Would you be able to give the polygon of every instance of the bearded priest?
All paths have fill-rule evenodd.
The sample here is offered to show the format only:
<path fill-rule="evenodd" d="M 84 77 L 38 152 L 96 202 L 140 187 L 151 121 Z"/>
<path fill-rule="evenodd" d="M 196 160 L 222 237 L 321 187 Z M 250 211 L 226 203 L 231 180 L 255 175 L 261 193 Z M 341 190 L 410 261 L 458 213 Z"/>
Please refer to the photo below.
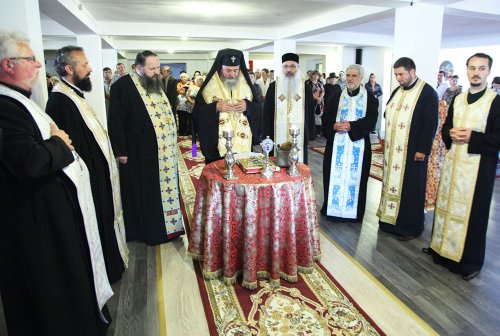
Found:
<path fill-rule="evenodd" d="M 277 77 L 275 81 L 271 83 L 267 92 L 264 104 L 263 121 L 263 138 L 270 136 L 276 144 L 280 144 L 292 141 L 288 131 L 292 126 L 300 128 L 300 132 L 298 143 L 303 145 L 299 152 L 299 161 L 307 164 L 307 146 L 310 132 L 315 132 L 315 126 L 312 106 L 313 108 L 312 92 L 310 87 L 305 85 L 300 73 L 299 56 L 293 53 L 287 53 L 282 56 L 282 75 Z"/>
<path fill-rule="evenodd" d="M 260 143 L 261 119 L 261 106 L 252 83 L 241 51 L 232 49 L 224 49 L 219 51 L 210 71 L 205 81 L 201 87 L 196 98 L 192 116 L 194 122 L 193 135 L 194 144 L 198 135 L 202 152 L 205 157 L 205 164 L 221 159 L 226 153 L 226 139 L 221 135 L 223 131 L 233 130 L 234 134 L 232 151 L 239 154 L 252 151 L 252 145 Z"/>
<path fill-rule="evenodd" d="M 116 158 L 120 163 L 120 177 L 127 241 L 140 241 L 152 246 L 164 243 L 184 233 L 182 214 L 180 208 L 178 184 L 178 167 L 177 134 L 175 119 L 168 99 L 162 88 L 162 81 L 160 77 L 160 59 L 154 52 L 147 50 L 137 54 L 135 71 L 122 77 L 112 85 L 108 121 L 109 134 Z"/>

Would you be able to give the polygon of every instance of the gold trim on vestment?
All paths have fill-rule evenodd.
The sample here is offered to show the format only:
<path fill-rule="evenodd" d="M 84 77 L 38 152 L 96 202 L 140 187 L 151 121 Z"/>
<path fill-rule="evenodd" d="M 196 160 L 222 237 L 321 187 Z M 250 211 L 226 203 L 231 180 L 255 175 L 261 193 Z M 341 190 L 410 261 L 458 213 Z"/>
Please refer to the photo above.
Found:
<path fill-rule="evenodd" d="M 305 127 L 305 92 L 304 81 L 300 81 L 301 85 L 298 90 L 301 94 L 287 92 L 283 92 L 280 78 L 277 78 L 275 82 L 275 98 L 274 131 L 274 139 L 275 144 L 282 144 L 288 142 L 292 142 L 292 138 L 288 131 L 292 125 L 300 128 L 300 133 L 297 140 L 300 151 L 299 152 L 299 161 L 303 162 L 304 151 L 307 151 L 307 148 L 300 148 L 304 145 Z M 294 97 L 289 97 L 292 93 Z M 265 133 L 264 136 L 268 136 Z"/>
<path fill-rule="evenodd" d="M 398 216 L 405 172 L 408 142 L 412 118 L 416 104 L 425 85 L 424 81 L 418 79 L 414 87 L 408 90 L 400 87 L 388 104 L 386 110 L 386 136 L 384 144 L 384 154 L 383 183 L 381 199 L 377 214 L 381 221 L 390 224 L 395 224 Z"/>
<path fill-rule="evenodd" d="M 469 223 L 470 216 L 480 162 L 481 155 L 468 152 L 469 143 L 461 144 L 453 143 L 445 158 L 438 193 L 435 211 L 433 233 L 430 247 L 440 255 L 451 260 L 458 262 L 462 259 L 463 251 Z M 477 101 L 469 105 L 467 101 L 468 92 L 461 93 L 455 99 L 453 107 L 453 127 L 460 127 L 469 128 L 474 131 L 484 133 L 491 105 L 497 94 L 493 90 L 487 89 L 484 95 Z"/>
<path fill-rule="evenodd" d="M 178 186 L 178 159 L 177 130 L 174 116 L 171 109 L 168 99 L 162 89 L 159 93 L 147 93 L 139 81 L 139 76 L 135 73 L 131 73 L 130 75 L 143 101 L 155 131 L 157 141 L 159 178 L 161 196 L 165 229 L 167 235 L 179 232 L 184 231 L 182 215 L 180 206 Z"/>
<path fill-rule="evenodd" d="M 245 114 L 237 112 L 219 112 L 219 131 L 218 150 L 221 157 L 226 154 L 226 141 L 222 134 L 223 131 L 233 130 L 234 133 L 232 151 L 235 153 L 241 153 L 250 152 L 252 148 L 252 134 L 249 122 Z M 224 85 L 219 76 L 218 72 L 215 72 L 212 77 L 203 89 L 202 94 L 206 103 L 209 104 L 222 100 L 227 101 L 234 105 L 238 100 L 247 100 L 252 102 L 253 98 L 251 89 L 241 71 L 237 78 L 238 85 L 235 90 L 230 90 Z M 199 127 L 206 127 L 209 125 L 199 125 Z"/>

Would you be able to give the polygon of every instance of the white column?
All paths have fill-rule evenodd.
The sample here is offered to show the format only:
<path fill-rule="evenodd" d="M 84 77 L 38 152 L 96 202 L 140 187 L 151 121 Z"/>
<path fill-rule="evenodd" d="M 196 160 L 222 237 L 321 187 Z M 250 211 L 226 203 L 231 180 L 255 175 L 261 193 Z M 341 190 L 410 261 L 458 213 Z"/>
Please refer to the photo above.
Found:
<path fill-rule="evenodd" d="M 411 58 L 415 62 L 417 76 L 433 86 L 436 81 L 439 64 L 439 53 L 441 45 L 441 40 L 444 8 L 443 6 L 431 5 L 417 2 L 410 6 L 397 8 L 395 15 L 394 54 L 394 61 L 401 57 L 405 56 Z"/>
<path fill-rule="evenodd" d="M 282 65 L 282 55 L 286 53 L 296 53 L 296 41 L 294 40 L 288 40 L 284 39 L 286 40 L 278 40 L 274 41 L 274 59 L 275 79 L 283 74 L 282 73 L 281 67 Z"/>
<path fill-rule="evenodd" d="M 332 72 L 335 72 L 338 77 L 338 75 L 339 71 L 342 70 L 342 54 L 344 54 L 340 51 L 344 48 L 342 47 L 337 47 L 334 51 L 329 53 L 325 55 L 325 72 L 327 76 Z"/>
<path fill-rule="evenodd" d="M 102 59 L 103 59 L 103 55 L 101 47 L 101 37 L 98 35 L 77 35 L 77 45 L 83 48 L 92 69 L 91 77 L 92 85 L 92 91 L 84 94 L 86 98 L 105 126 L 107 123 L 104 94 L 103 75 L 102 70 L 103 66 Z"/>
<path fill-rule="evenodd" d="M 30 45 L 34 52 L 36 57 L 43 66 L 40 68 L 38 82 L 35 84 L 31 98 L 36 102 L 45 110 L 45 106 L 48 98 L 46 78 L 45 75 L 45 65 L 40 18 L 39 5 L 38 0 L 18 0 L 3 3 L 0 13 L 0 20 L 2 28 L 14 31 L 19 31 L 25 33 L 30 40 Z M 29 55 L 11 55 L 14 56 L 31 56 Z"/>
<path fill-rule="evenodd" d="M 249 69 L 249 52 L 247 51 L 242 51 L 245 62 L 247 69 Z"/>
<path fill-rule="evenodd" d="M 116 50 L 112 49 L 103 49 L 102 52 L 102 68 L 107 67 L 111 68 L 113 75 L 116 69 L 116 65 L 118 62 L 118 56 Z M 93 70 L 97 71 L 97 68 Z"/>

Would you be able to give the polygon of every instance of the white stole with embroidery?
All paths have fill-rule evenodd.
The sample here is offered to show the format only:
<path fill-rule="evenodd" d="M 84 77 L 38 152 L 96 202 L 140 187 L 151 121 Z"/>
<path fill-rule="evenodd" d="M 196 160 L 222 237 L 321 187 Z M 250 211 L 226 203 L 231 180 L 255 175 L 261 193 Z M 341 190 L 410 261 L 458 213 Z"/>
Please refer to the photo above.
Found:
<path fill-rule="evenodd" d="M 344 133 L 336 133 L 333 142 L 328 198 L 327 215 L 343 218 L 355 219 L 357 215 L 358 202 L 365 144 L 364 138 L 353 142 L 349 137 L 348 132 Z M 336 122 L 347 121 L 354 121 L 365 117 L 367 105 L 367 90 L 362 86 L 360 86 L 360 92 L 354 97 L 349 96 L 346 89 L 341 93 Z"/>
<path fill-rule="evenodd" d="M 76 105 L 85 123 L 92 133 L 104 156 L 107 162 L 109 171 L 112 190 L 114 213 L 114 229 L 120 254 L 126 267 L 128 267 L 128 256 L 129 252 L 126 242 L 126 235 L 125 231 L 122 206 L 120 188 L 119 172 L 108 134 L 104 126 L 92 108 L 88 103 L 86 99 L 82 98 L 77 94 L 63 82 L 59 82 L 53 89 L 53 92 L 58 92 L 63 94 L 70 98 Z"/>
<path fill-rule="evenodd" d="M 101 311 L 105 304 L 113 294 L 107 275 L 102 250 L 93 200 L 91 190 L 89 175 L 87 168 L 83 160 L 73 151 L 76 160 L 62 170 L 72 181 L 77 191 L 78 201 L 81 209 L 90 255 L 94 281 L 94 285 L 99 311 L 103 320 L 107 322 Z M 50 132 L 50 124 L 54 122 L 37 104 L 20 93 L 0 84 L 0 93 L 16 100 L 23 104 L 32 116 L 41 132 L 43 139 L 48 139 L 51 137 Z"/>
<path fill-rule="evenodd" d="M 303 162 L 304 151 L 307 151 L 307 148 L 300 148 L 304 145 L 305 111 L 304 84 L 302 80 L 300 81 L 301 85 L 298 91 L 302 95 L 296 94 L 289 98 L 289 92 L 284 92 L 281 84 L 280 78 L 277 77 L 275 87 L 275 104 L 274 137 L 275 144 L 281 144 L 292 141 L 292 137 L 289 134 L 289 130 L 292 125 L 300 129 L 300 134 L 297 139 L 298 140 L 299 154 L 299 161 Z"/>

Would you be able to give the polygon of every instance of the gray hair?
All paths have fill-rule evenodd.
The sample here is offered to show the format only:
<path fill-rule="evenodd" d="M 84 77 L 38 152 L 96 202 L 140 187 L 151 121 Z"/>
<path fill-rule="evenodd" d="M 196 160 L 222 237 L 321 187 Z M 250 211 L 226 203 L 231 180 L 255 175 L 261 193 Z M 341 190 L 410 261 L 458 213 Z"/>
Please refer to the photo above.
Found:
<path fill-rule="evenodd" d="M 351 64 L 346 68 L 346 72 L 350 69 L 355 69 L 358 73 L 360 77 L 361 81 L 364 77 L 364 69 L 361 65 L 357 64 Z"/>
<path fill-rule="evenodd" d="M 76 46 L 69 45 L 62 48 L 56 51 L 56 56 L 54 62 L 54 67 L 56 72 L 62 77 L 67 76 L 68 74 L 65 68 L 66 65 L 75 66 L 76 62 L 74 55 L 72 53 L 75 51 L 83 51 L 83 48 Z"/>
<path fill-rule="evenodd" d="M 22 44 L 29 45 L 29 40 L 25 34 L 21 32 L 15 31 L 11 31 L 4 29 L 0 29 L 0 60 L 5 58 L 18 56 L 19 51 Z"/>

